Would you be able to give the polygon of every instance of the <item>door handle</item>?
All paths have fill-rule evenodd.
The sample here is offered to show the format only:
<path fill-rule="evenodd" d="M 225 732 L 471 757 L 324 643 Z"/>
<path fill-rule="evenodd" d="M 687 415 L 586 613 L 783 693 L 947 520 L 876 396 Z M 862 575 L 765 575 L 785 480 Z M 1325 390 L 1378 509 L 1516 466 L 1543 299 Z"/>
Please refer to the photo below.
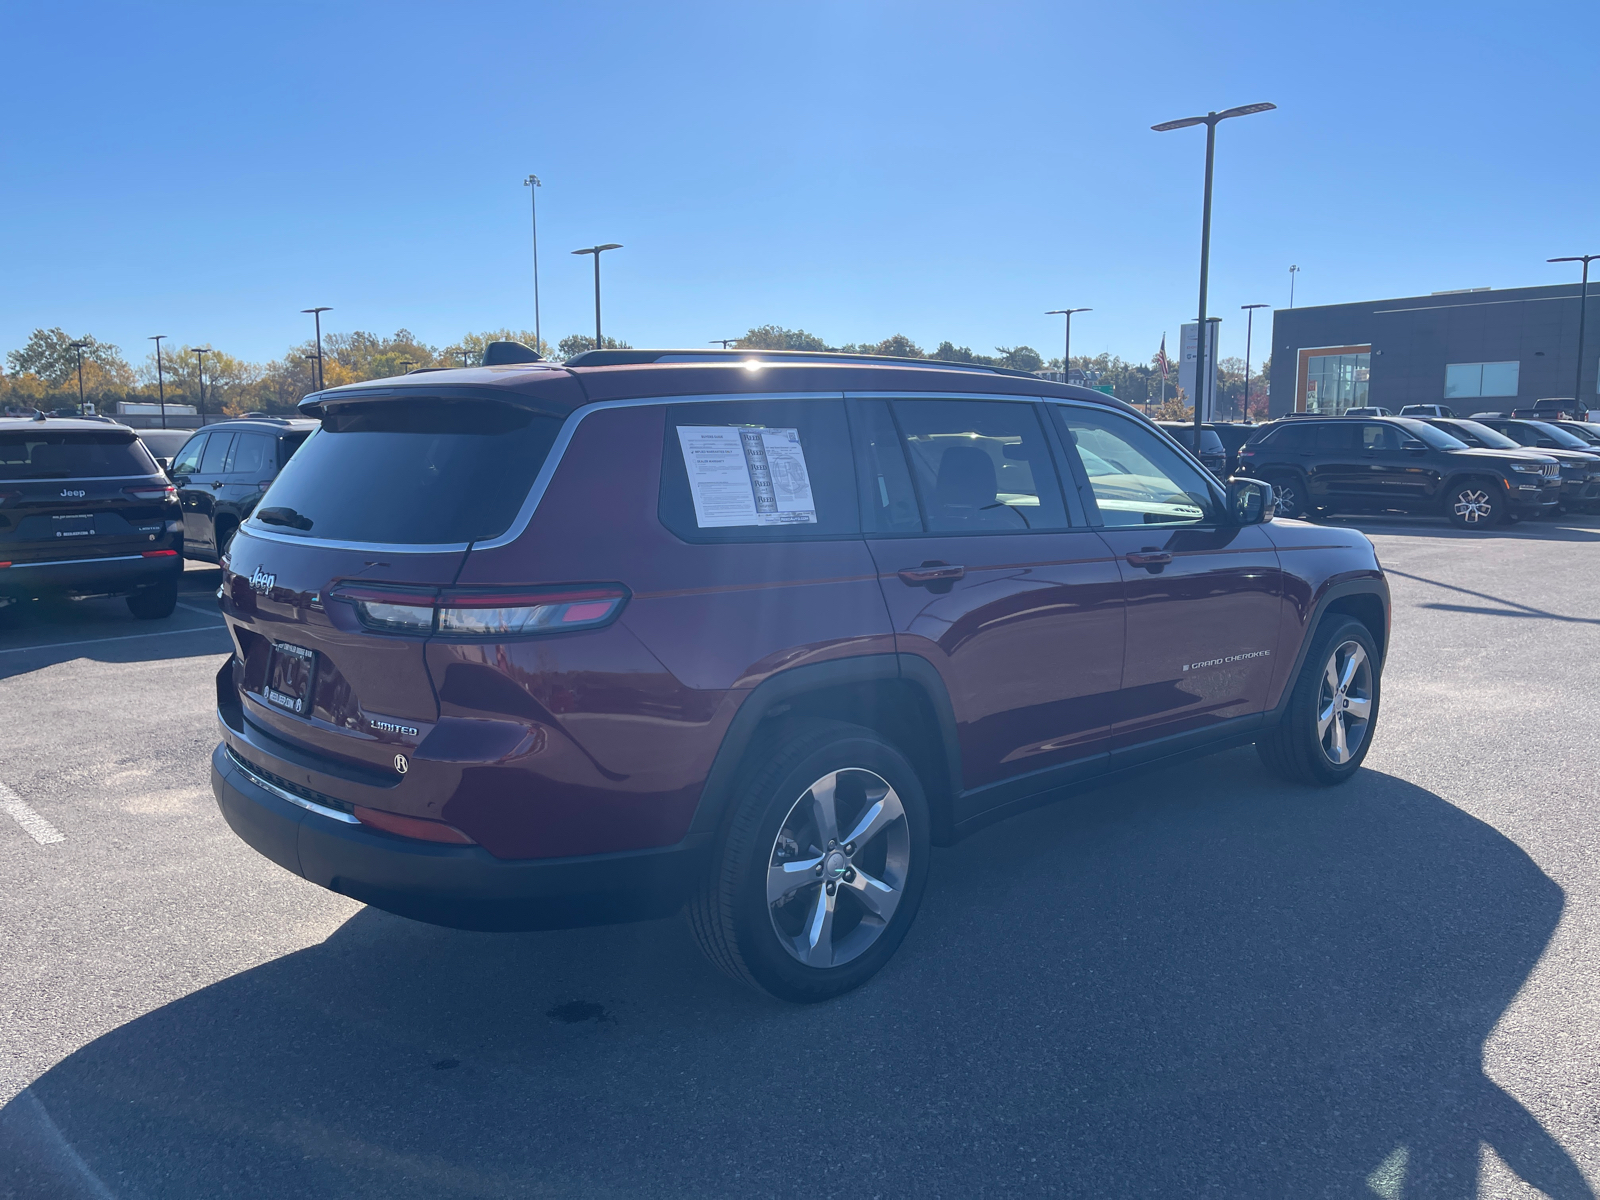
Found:
<path fill-rule="evenodd" d="M 964 566 L 933 562 L 928 562 L 917 568 L 902 568 L 896 574 L 909 586 L 934 586 L 942 584 L 947 586 L 964 577 L 965 571 Z"/>
<path fill-rule="evenodd" d="M 1171 563 L 1174 558 L 1171 553 L 1153 548 L 1146 548 L 1140 551 L 1127 553 L 1125 557 L 1127 562 L 1134 566 L 1143 567 L 1153 572 Z"/>
<path fill-rule="evenodd" d="M 215 489 L 220 489 L 223 485 L 223 481 L 213 481 L 210 486 Z"/>

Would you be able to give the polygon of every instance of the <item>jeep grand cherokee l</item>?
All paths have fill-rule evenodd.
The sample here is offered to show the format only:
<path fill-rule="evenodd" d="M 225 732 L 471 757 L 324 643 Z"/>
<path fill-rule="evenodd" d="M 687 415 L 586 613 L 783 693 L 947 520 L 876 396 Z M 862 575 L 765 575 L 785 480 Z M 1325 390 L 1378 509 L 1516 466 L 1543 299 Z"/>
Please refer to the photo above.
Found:
<path fill-rule="evenodd" d="M 1399 512 L 1444 515 L 1461 528 L 1487 529 L 1506 517 L 1552 512 L 1560 502 L 1562 479 L 1556 460 L 1542 451 L 1472 447 L 1445 430 L 1449 423 L 1406 418 L 1354 419 L 1348 416 L 1275 422 L 1240 451 L 1239 473 L 1272 483 L 1280 515 L 1297 517 L 1305 513 Z"/>
<path fill-rule="evenodd" d="M 239 836 L 288 870 L 349 897 L 422 920 L 476 929 L 543 928 L 686 911 L 701 947 L 728 974 L 793 1002 L 831 997 L 872 977 L 899 945 L 918 908 L 932 847 L 1099 777 L 1254 742 L 1271 770 L 1323 786 L 1348 780 L 1371 745 L 1389 629 L 1389 592 L 1369 541 L 1357 532 L 1272 520 L 1270 488 L 1256 480 L 1224 484 L 1128 406 L 1100 393 L 1000 370 L 799 354 L 594 351 L 568 362 L 444 371 L 321 392 L 301 406 L 322 421 L 238 531 L 224 565 L 222 608 L 235 648 L 216 678 L 222 741 L 212 756 L 214 794 Z"/>
<path fill-rule="evenodd" d="M 126 596 L 129 610 L 140 619 L 167 618 L 176 608 L 178 578 L 182 571 L 182 526 L 175 490 L 132 429 L 104 421 L 35 418 L 0 420 L 0 604 L 29 599 Z"/>

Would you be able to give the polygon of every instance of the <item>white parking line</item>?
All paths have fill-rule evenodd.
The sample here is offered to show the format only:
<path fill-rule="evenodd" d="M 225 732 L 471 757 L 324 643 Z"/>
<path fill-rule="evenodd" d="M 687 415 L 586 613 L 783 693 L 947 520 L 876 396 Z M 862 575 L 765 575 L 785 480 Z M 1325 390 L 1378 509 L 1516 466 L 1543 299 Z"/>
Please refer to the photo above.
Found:
<path fill-rule="evenodd" d="M 226 630 L 225 624 L 220 623 L 213 625 L 177 630 L 164 630 L 132 635 L 120 635 L 115 637 L 101 638 L 0 649 L 0 654 L 7 654 L 91 645 L 152 637 Z"/>
<path fill-rule="evenodd" d="M 0 809 L 12 817 L 28 835 L 42 846 L 65 841 L 64 835 L 28 805 L 7 785 L 0 783 Z"/>
<path fill-rule="evenodd" d="M 203 608 L 188 604 L 178 601 L 177 607 L 193 612 L 208 616 L 214 616 L 218 615 L 219 611 L 215 606 L 209 608 Z"/>

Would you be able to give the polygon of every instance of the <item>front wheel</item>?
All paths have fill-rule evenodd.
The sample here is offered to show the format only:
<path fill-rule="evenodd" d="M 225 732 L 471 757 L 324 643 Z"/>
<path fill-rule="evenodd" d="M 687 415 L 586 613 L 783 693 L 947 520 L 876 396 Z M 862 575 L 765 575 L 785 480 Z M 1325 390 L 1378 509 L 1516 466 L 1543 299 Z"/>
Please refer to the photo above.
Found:
<path fill-rule="evenodd" d="M 1446 501 L 1446 512 L 1453 524 L 1460 528 L 1475 529 L 1486 529 L 1498 523 L 1506 507 L 1488 480 L 1474 480 L 1452 486 L 1448 493 Z"/>
<path fill-rule="evenodd" d="M 760 756 L 737 789 L 734 810 L 711 871 L 687 909 L 691 930 L 707 956 L 728 974 L 779 999 L 799 1003 L 822 1001 L 862 985 L 882 968 L 901 943 L 920 905 L 930 852 L 928 808 L 917 775 L 901 753 L 870 730 L 834 721 L 815 721 L 799 727 Z"/>
<path fill-rule="evenodd" d="M 1258 754 L 1272 773 L 1292 782 L 1328 786 L 1345 782 L 1360 766 L 1370 746 L 1378 714 L 1380 683 L 1377 648 L 1366 626 L 1352 618 L 1335 615 L 1318 629 L 1279 724 L 1257 741 Z"/>

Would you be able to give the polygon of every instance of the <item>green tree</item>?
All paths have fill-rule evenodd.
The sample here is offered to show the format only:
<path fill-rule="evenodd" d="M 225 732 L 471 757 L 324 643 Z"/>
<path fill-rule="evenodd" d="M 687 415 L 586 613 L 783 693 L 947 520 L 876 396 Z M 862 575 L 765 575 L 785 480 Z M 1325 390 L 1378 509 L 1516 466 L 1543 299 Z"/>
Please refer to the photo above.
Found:
<path fill-rule="evenodd" d="M 1031 372 L 1043 369 L 1045 362 L 1037 350 L 1025 345 L 1019 345 L 1011 348 L 997 346 L 996 351 L 1000 357 L 997 365 L 1010 369 Z"/>
<path fill-rule="evenodd" d="M 90 335 L 74 338 L 57 326 L 48 330 L 36 327 L 21 349 L 9 351 L 6 356 L 11 372 L 17 375 L 33 375 L 42 380 L 51 392 L 70 392 L 76 399 L 78 355 L 72 344 L 75 340 L 84 342 L 83 355 L 85 393 L 92 397 L 110 391 L 131 389 L 134 385 L 133 373 L 116 345 L 99 341 Z"/>
<path fill-rule="evenodd" d="M 790 330 L 777 325 L 770 324 L 750 329 L 745 336 L 736 342 L 735 346 L 740 349 L 773 350 L 793 350 L 819 352 L 827 351 L 831 348 L 820 338 L 800 329 Z"/>
<path fill-rule="evenodd" d="M 958 347 L 948 340 L 940 343 L 937 349 L 929 356 L 937 360 L 988 366 L 1000 366 L 1000 360 L 989 356 L 975 354 L 968 346 Z"/>
<path fill-rule="evenodd" d="M 559 361 L 564 361 L 586 351 L 596 348 L 595 338 L 587 335 L 573 334 L 560 340 L 556 357 Z M 604 337 L 602 345 L 603 349 L 631 349 L 628 343 L 609 337 Z"/>
<path fill-rule="evenodd" d="M 484 351 L 491 341 L 517 341 L 533 349 L 544 358 L 559 359 L 565 356 L 564 352 L 554 349 L 546 342 L 539 341 L 531 330 L 516 331 L 502 329 L 466 335 L 458 341 L 438 352 L 438 361 L 432 365 L 461 367 L 464 355 L 468 365 L 481 365 Z M 613 339 L 607 339 L 608 346 L 613 344 Z"/>
<path fill-rule="evenodd" d="M 850 343 L 838 348 L 841 353 L 908 358 L 924 358 L 928 357 L 925 351 L 905 335 L 897 333 L 876 343 Z"/>

